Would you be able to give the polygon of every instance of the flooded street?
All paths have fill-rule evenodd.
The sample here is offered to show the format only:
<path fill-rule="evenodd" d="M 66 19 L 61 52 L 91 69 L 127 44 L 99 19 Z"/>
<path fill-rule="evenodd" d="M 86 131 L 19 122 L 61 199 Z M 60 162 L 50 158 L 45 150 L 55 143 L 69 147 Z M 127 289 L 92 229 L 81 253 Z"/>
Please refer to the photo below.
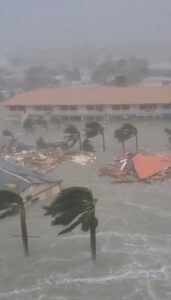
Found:
<path fill-rule="evenodd" d="M 24 258 L 21 240 L 13 236 L 20 233 L 20 225 L 17 217 L 2 220 L 0 228 L 0 300 L 116 300 L 171 300 L 171 207 L 170 182 L 147 184 L 114 184 L 112 178 L 98 178 L 97 173 L 98 168 L 111 161 L 112 156 L 120 154 L 121 147 L 113 138 L 114 129 L 119 128 L 120 122 L 109 124 L 106 130 L 106 153 L 101 152 L 101 138 L 97 137 L 93 142 L 97 153 L 97 160 L 91 164 L 84 167 L 67 161 L 50 174 L 57 179 L 63 179 L 62 187 L 68 187 L 74 185 L 82 185 L 92 188 L 94 196 L 99 199 L 96 208 L 96 214 L 99 219 L 99 225 L 97 231 L 97 261 L 93 264 L 90 259 L 90 251 L 89 234 L 83 232 L 78 228 L 69 234 L 62 236 L 56 236 L 60 228 L 50 226 L 51 218 L 43 216 L 43 203 L 35 203 L 27 209 L 28 232 L 35 237 L 29 238 L 30 257 Z M 167 138 L 164 132 L 164 127 L 171 127 L 168 121 L 161 121 L 130 121 L 138 128 L 140 149 L 165 152 L 169 152 Z M 31 143 L 42 134 L 48 140 L 62 140 L 62 127 L 60 131 L 55 130 L 45 133 L 43 129 L 39 132 L 18 136 L 23 140 Z M 127 150 L 134 150 L 134 140 L 130 140 L 127 144 Z M 16 132 L 22 132 L 17 127 Z"/>

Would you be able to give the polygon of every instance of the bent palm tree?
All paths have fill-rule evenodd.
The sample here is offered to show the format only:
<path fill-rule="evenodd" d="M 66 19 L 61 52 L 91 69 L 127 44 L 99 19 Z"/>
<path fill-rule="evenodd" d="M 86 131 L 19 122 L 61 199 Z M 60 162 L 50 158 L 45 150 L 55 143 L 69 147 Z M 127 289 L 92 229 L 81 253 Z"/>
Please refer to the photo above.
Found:
<path fill-rule="evenodd" d="M 0 219 L 4 218 L 13 214 L 19 211 L 20 214 L 21 230 L 23 245 L 25 254 L 27 257 L 29 253 L 28 248 L 28 238 L 27 234 L 26 217 L 25 206 L 22 198 L 18 194 L 8 191 L 3 190 L 1 191 L 0 192 L 0 211 L 2 211 L 0 215 Z"/>
<path fill-rule="evenodd" d="M 46 211 L 45 215 L 50 215 L 55 218 L 52 222 L 52 225 L 62 225 L 66 226 L 62 231 L 58 233 L 60 235 L 69 232 L 75 228 L 76 226 L 81 225 L 81 229 L 84 231 L 90 230 L 91 255 L 93 262 L 96 258 L 96 228 L 98 224 L 98 220 L 95 216 L 95 204 L 97 200 L 93 198 L 92 192 L 88 188 L 82 187 L 73 187 L 62 190 L 51 205 L 43 207 Z"/>
<path fill-rule="evenodd" d="M 88 138 L 92 138 L 98 135 L 101 135 L 102 136 L 103 144 L 103 151 L 105 151 L 105 143 L 104 128 L 101 124 L 95 121 L 90 122 L 86 123 L 85 131 L 86 133 L 86 137 Z"/>
<path fill-rule="evenodd" d="M 130 123 L 125 123 L 122 128 L 122 129 L 126 131 L 124 132 L 127 132 L 127 136 L 130 138 L 135 137 L 136 151 L 138 150 L 138 132 L 135 126 Z"/>
<path fill-rule="evenodd" d="M 82 149 L 81 136 L 81 135 L 78 129 L 73 125 L 67 125 L 68 126 L 65 128 L 64 132 L 66 135 L 64 138 L 66 142 L 68 145 L 68 147 L 73 147 L 78 141 L 79 143 L 80 150 Z"/>
<path fill-rule="evenodd" d="M 136 142 L 136 150 L 138 150 L 138 137 L 137 130 L 133 125 L 129 123 L 125 123 L 125 124 L 120 127 L 120 128 L 115 130 L 114 134 L 114 138 L 116 138 L 120 144 L 121 143 L 122 143 L 123 153 L 125 150 L 125 141 L 126 141 L 133 137 L 134 136 L 135 136 Z"/>

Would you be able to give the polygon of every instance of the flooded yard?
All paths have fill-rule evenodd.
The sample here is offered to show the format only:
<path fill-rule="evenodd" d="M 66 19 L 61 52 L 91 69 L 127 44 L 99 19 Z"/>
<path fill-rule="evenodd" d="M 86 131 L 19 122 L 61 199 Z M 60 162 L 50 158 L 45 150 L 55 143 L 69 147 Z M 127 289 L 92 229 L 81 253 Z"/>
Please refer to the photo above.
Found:
<path fill-rule="evenodd" d="M 121 146 L 113 137 L 114 130 L 120 126 L 121 122 L 115 122 L 107 126 L 105 131 L 106 141 L 106 153 L 101 152 L 101 137 L 94 138 L 93 143 L 96 150 L 97 159 L 90 164 L 83 166 L 71 161 L 61 165 L 49 174 L 57 179 L 63 179 L 62 188 L 74 185 L 81 185 L 92 188 L 94 196 L 98 199 L 96 214 L 99 219 L 99 225 L 97 231 L 97 261 L 93 264 L 90 259 L 90 253 L 89 234 L 81 232 L 78 228 L 69 234 L 58 237 L 57 233 L 61 228 L 50 226 L 51 218 L 43 216 L 42 207 L 44 203 L 36 203 L 29 207 L 27 211 L 28 230 L 30 235 L 36 235 L 29 239 L 30 257 L 26 258 L 23 255 L 21 239 L 12 236 L 20 233 L 19 221 L 17 217 L 1 220 L 0 227 L 0 300 L 95 300 L 171 300 L 171 209 L 170 182 L 147 184 L 142 183 L 124 184 L 115 184 L 112 178 L 99 178 L 97 174 L 98 169 L 111 161 L 112 157 L 118 155 L 121 151 Z M 167 138 L 164 132 L 164 127 L 171 127 L 169 121 L 141 121 L 131 122 L 138 128 L 139 148 L 158 152 L 169 152 Z M 49 141 L 62 140 L 62 126 L 61 130 L 53 129 L 47 133 L 42 129 L 38 132 L 19 135 L 20 139 L 31 144 L 41 135 Z M 135 149 L 134 140 L 130 140 L 126 145 L 128 152 Z M 15 132 L 22 132 L 21 128 L 15 128 Z"/>

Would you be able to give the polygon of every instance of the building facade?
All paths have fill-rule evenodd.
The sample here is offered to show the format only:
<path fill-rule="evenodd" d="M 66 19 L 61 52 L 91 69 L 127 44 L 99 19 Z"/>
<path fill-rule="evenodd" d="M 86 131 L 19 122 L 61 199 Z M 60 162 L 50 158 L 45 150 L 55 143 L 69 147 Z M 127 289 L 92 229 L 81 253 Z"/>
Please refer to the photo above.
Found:
<path fill-rule="evenodd" d="M 7 122 L 18 122 L 22 123 L 27 117 L 33 117 L 43 116 L 48 117 L 54 114 L 62 121 L 88 121 L 93 119 L 105 121 L 111 120 L 120 117 L 131 117 L 136 116 L 140 117 L 153 116 L 171 116 L 171 86 L 165 87 L 127 87 L 123 88 L 109 87 L 85 88 L 69 88 L 65 89 L 61 88 L 55 89 L 47 89 L 37 90 L 19 94 L 12 98 L 4 102 L 5 112 L 5 118 Z"/>
<path fill-rule="evenodd" d="M 51 201 L 60 191 L 61 187 L 61 181 L 54 180 L 47 176 L 43 176 L 24 167 L 19 166 L 9 162 L 0 160 L 0 190 L 7 190 L 12 191 L 16 193 L 19 193 L 24 200 L 32 200 L 30 201 L 39 200 L 47 200 Z"/>

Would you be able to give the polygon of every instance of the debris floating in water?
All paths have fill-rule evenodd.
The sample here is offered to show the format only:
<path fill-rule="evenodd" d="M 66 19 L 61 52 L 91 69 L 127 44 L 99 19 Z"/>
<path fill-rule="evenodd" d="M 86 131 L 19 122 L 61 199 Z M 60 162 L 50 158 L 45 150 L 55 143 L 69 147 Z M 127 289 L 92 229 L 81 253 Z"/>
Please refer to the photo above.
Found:
<path fill-rule="evenodd" d="M 171 178 L 171 154 L 166 155 L 152 154 L 145 153 L 139 152 L 134 153 L 129 153 L 122 157 L 113 160 L 113 162 L 105 167 L 101 168 L 99 171 L 99 176 L 107 176 L 115 178 L 117 182 L 155 182 L 159 182 L 164 181 Z"/>
<path fill-rule="evenodd" d="M 65 161 L 70 160 L 83 166 L 96 160 L 94 154 L 85 152 L 73 152 L 66 150 L 66 151 L 58 147 L 54 148 L 37 149 L 35 147 L 31 147 L 23 144 L 19 144 L 17 140 L 11 142 L 5 147 L 1 148 L 0 155 L 0 159 L 14 163 L 18 165 L 24 166 L 38 172 L 42 174 L 53 170 Z"/>

